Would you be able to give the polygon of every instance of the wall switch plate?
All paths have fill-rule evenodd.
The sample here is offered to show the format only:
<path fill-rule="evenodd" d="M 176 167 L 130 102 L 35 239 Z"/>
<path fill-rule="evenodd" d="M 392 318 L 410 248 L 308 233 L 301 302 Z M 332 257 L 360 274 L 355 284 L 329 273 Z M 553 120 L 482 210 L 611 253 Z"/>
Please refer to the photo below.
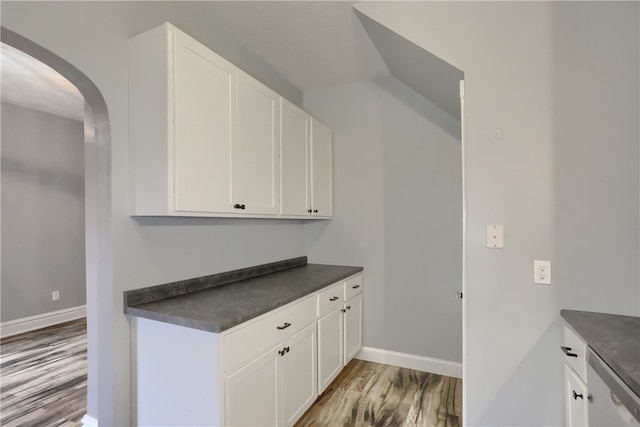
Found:
<path fill-rule="evenodd" d="M 53 291 L 52 294 L 52 301 L 56 301 L 60 299 L 60 292 L 58 291 Z"/>
<path fill-rule="evenodd" d="M 494 224 L 492 225 L 487 225 L 486 232 L 487 248 L 497 249 L 500 248 L 504 248 L 504 228 L 502 224 Z"/>
<path fill-rule="evenodd" d="M 551 265 L 550 261 L 542 260 L 534 260 L 534 283 L 538 284 L 542 284 L 551 285 Z"/>

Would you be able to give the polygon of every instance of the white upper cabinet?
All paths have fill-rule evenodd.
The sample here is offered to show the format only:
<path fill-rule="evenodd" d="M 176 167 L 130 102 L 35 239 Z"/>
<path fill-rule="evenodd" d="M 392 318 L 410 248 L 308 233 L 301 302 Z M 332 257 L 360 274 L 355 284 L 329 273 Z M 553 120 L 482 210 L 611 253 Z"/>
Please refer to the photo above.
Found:
<path fill-rule="evenodd" d="M 281 213 L 286 215 L 307 216 L 311 213 L 310 180 L 310 166 L 309 162 L 310 152 L 310 117 L 306 112 L 281 97 L 281 132 L 280 136 L 281 162 Z"/>
<path fill-rule="evenodd" d="M 324 125 L 296 106 L 281 98 L 281 129 L 280 138 L 281 160 L 281 215 L 303 217 L 308 216 L 329 218 L 333 215 L 332 202 L 332 138 L 331 131 Z"/>
<path fill-rule="evenodd" d="M 317 216 L 330 217 L 333 215 L 332 168 L 332 137 L 331 130 L 326 126 L 312 117 L 311 122 L 311 181 L 312 213 Z"/>
<path fill-rule="evenodd" d="M 231 169 L 230 164 L 236 71 L 232 64 L 169 24 L 164 25 L 132 38 L 130 42 L 129 106 L 130 110 L 129 136 L 132 173 L 134 215 L 204 215 L 215 212 L 233 212 L 231 193 Z"/>
<path fill-rule="evenodd" d="M 174 38 L 174 100 L 173 105 L 174 127 L 173 155 L 174 177 L 174 193 L 175 211 L 190 212 L 232 212 L 231 168 L 228 160 L 232 153 L 232 130 L 233 94 L 235 79 L 235 70 L 232 65 L 180 31 L 172 31 Z"/>
<path fill-rule="evenodd" d="M 248 213 L 265 214 L 277 214 L 279 210 L 279 146 L 277 138 L 279 130 L 279 95 L 246 73 L 238 70 L 237 79 L 237 104 L 231 160 L 232 176 L 232 187 L 234 204 Z"/>
<path fill-rule="evenodd" d="M 132 192 L 132 215 L 165 216 L 291 217 L 303 218 L 311 216 L 332 217 L 331 170 L 331 131 L 258 81 L 175 27 L 167 23 L 131 38 L 129 57 L 129 146 Z"/>

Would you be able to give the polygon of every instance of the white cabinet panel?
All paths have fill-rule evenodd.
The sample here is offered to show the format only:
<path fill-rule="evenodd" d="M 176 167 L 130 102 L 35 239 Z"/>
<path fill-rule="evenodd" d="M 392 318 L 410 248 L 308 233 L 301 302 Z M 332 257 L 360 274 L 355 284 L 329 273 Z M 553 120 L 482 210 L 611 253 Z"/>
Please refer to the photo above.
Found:
<path fill-rule="evenodd" d="M 129 47 L 129 146 L 131 161 L 133 215 L 209 215 L 213 212 L 228 213 L 232 211 L 230 187 L 231 173 L 229 160 L 231 152 L 236 67 L 168 23 L 132 38 Z"/>
<path fill-rule="evenodd" d="M 234 370 L 258 355 L 262 354 L 265 350 L 285 341 L 311 323 L 316 321 L 315 308 L 315 298 L 311 296 L 300 300 L 283 308 L 266 314 L 259 318 L 245 323 L 224 334 L 224 342 L 225 372 Z"/>
<path fill-rule="evenodd" d="M 247 213 L 270 214 L 277 214 L 279 210 L 279 145 L 277 140 L 279 116 L 278 95 L 257 80 L 238 69 L 237 78 L 237 110 L 231 159 L 233 200 L 234 205 L 244 206 L 243 210 Z"/>
<path fill-rule="evenodd" d="M 344 315 L 344 365 L 348 364 L 359 351 L 362 347 L 362 295 L 360 294 L 345 302 Z"/>
<path fill-rule="evenodd" d="M 565 397 L 566 417 L 567 427 L 582 427 L 587 426 L 588 412 L 587 401 L 588 395 L 586 386 L 583 382 L 568 364 L 565 364 Z"/>
<path fill-rule="evenodd" d="M 564 345 L 561 347 L 564 354 L 565 364 L 565 406 L 567 426 L 584 426 L 588 425 L 588 409 L 587 405 L 588 393 L 587 394 L 586 358 L 587 344 L 568 327 L 564 327 Z"/>
<path fill-rule="evenodd" d="M 231 155 L 232 93 L 235 81 L 235 67 L 183 33 L 175 30 L 175 58 L 174 73 L 175 79 L 173 113 L 175 118 L 174 127 L 174 184 L 175 210 L 180 211 L 209 212 L 233 212 L 231 196 L 231 171 L 229 160 Z"/>
<path fill-rule="evenodd" d="M 343 339 L 344 335 L 343 326 L 344 325 L 342 311 L 338 308 L 318 320 L 318 393 L 322 393 L 341 371 L 344 365 L 343 360 Z"/>
<path fill-rule="evenodd" d="M 342 282 L 324 289 L 317 296 L 317 314 L 320 318 L 331 311 L 342 308 L 344 299 L 342 298 L 343 292 L 343 284 Z"/>
<path fill-rule="evenodd" d="M 260 357 L 227 377 L 225 381 L 226 409 L 226 426 L 274 426 L 279 425 L 278 411 L 279 403 L 278 399 L 280 383 L 278 379 L 278 365 L 280 356 L 276 348 L 270 350 Z"/>
<path fill-rule="evenodd" d="M 311 212 L 309 157 L 310 115 L 284 99 L 280 97 L 281 129 L 280 141 L 281 159 L 281 213 L 287 215 L 308 216 Z"/>
<path fill-rule="evenodd" d="M 317 396 L 317 390 L 316 333 L 316 324 L 315 322 L 289 340 L 284 344 L 285 353 L 280 359 L 282 387 L 282 418 L 284 425 L 292 426 L 313 403 Z"/>
<path fill-rule="evenodd" d="M 332 139 L 331 130 L 326 126 L 312 117 L 311 122 L 311 190 L 312 204 L 311 208 L 314 215 L 328 217 L 333 216 L 332 171 Z"/>
<path fill-rule="evenodd" d="M 280 102 L 281 122 L 280 147 L 281 151 L 281 215 L 302 217 L 309 216 L 325 218 L 331 217 L 333 212 L 332 199 L 332 137 L 330 129 L 291 103 L 281 98 Z"/>

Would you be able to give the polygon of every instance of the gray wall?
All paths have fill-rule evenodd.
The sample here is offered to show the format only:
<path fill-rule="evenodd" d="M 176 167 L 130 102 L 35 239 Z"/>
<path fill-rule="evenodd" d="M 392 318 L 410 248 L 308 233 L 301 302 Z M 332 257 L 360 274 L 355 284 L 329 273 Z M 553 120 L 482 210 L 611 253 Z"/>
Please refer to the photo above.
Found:
<path fill-rule="evenodd" d="M 466 182 L 467 190 L 467 237 L 464 404 L 466 425 L 561 425 L 564 421 L 562 357 L 558 349 L 562 339 L 561 307 L 635 315 L 640 314 L 640 294 L 638 267 L 638 116 L 639 43 L 638 24 L 638 3 L 474 2 L 469 3 L 421 2 L 410 3 L 368 2 L 357 5 L 366 14 L 465 72 L 467 112 Z M 485 225 L 499 222 L 505 225 L 505 249 L 491 250 L 485 247 Z M 552 286 L 531 284 L 533 259 L 552 260 Z M 494 139 L 495 129 L 502 129 L 504 137 L 499 142 Z"/>
<path fill-rule="evenodd" d="M 1 240 L 2 252 L 1 293 L 1 321 L 8 321 L 83 305 L 86 299 L 85 272 L 84 199 L 84 130 L 81 122 L 2 102 L 1 109 L 1 132 L 2 144 L 0 169 L 2 182 Z M 52 291 L 60 291 L 60 300 L 52 301 Z"/>
<path fill-rule="evenodd" d="M 2 25 L 39 44 L 68 61 L 88 76 L 100 90 L 107 104 L 110 130 L 111 183 L 98 182 L 98 186 L 110 186 L 111 205 L 98 200 L 98 209 L 109 209 L 111 221 L 112 256 L 112 271 L 98 272 L 105 277 L 112 277 L 112 288 L 99 290 L 107 295 L 96 300 L 94 308 L 99 311 L 97 318 L 104 331 L 98 338 L 99 386 L 89 404 L 90 416 L 98 418 L 101 425 L 128 425 L 130 421 L 130 324 L 123 312 L 122 291 L 305 255 L 302 221 L 246 220 L 198 218 L 194 219 L 134 219 L 129 214 L 128 99 L 128 37 L 168 21 L 198 38 L 294 102 L 301 104 L 301 93 L 267 65 L 257 60 L 237 45 L 213 23 L 206 24 L 207 32 L 193 30 L 205 27 L 204 17 L 192 3 L 142 2 L 2 2 Z M 96 150 L 103 154 L 109 147 L 97 146 Z M 87 176 L 95 176 L 95 171 L 87 170 Z"/>
<path fill-rule="evenodd" d="M 394 78 L 390 76 L 316 91 L 305 91 L 304 108 L 332 127 L 334 142 L 334 183 L 335 213 L 332 221 L 309 223 L 305 228 L 307 255 L 315 262 L 364 265 L 364 346 L 459 362 L 462 362 L 462 303 L 455 298 L 455 291 L 462 290 L 462 196 L 460 122 Z"/>

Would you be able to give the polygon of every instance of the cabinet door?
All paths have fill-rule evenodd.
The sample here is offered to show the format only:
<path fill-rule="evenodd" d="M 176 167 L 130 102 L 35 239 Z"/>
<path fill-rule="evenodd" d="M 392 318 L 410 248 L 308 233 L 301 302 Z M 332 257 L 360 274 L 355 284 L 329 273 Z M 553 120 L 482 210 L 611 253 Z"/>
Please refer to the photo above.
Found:
<path fill-rule="evenodd" d="M 323 124 L 312 118 L 311 121 L 311 194 L 312 200 L 311 207 L 313 215 L 324 216 L 333 216 L 332 173 L 332 139 L 331 130 Z"/>
<path fill-rule="evenodd" d="M 578 426 L 587 426 L 588 413 L 587 402 L 587 397 L 588 395 L 586 386 L 569 366 L 568 364 L 565 364 L 565 398 L 566 418 L 567 426 L 571 427 Z"/>
<path fill-rule="evenodd" d="M 173 184 L 166 183 L 174 186 L 174 205 L 176 211 L 209 212 L 233 212 L 231 196 L 231 170 L 229 161 L 231 154 L 232 105 L 235 82 L 235 70 L 234 66 L 182 32 L 174 31 L 174 98 L 173 107 L 174 123 L 168 126 L 173 128 L 174 138 L 173 157 Z"/>
<path fill-rule="evenodd" d="M 341 310 L 337 309 L 318 320 L 318 392 L 320 395 L 336 377 L 343 368 L 343 314 Z"/>
<path fill-rule="evenodd" d="M 274 426 L 279 425 L 278 410 L 279 406 L 278 393 L 278 379 L 279 349 L 274 348 L 252 362 L 225 378 L 225 410 L 226 426 Z"/>
<path fill-rule="evenodd" d="M 236 209 L 240 213 L 275 214 L 279 213 L 279 145 L 277 139 L 278 134 L 279 98 L 277 94 L 255 79 L 238 69 L 237 76 L 237 106 L 231 157 L 232 179 L 232 192 L 233 204 L 245 208 Z"/>
<path fill-rule="evenodd" d="M 281 213 L 285 215 L 294 215 L 301 216 L 310 214 L 309 173 L 308 153 L 309 143 L 309 128 L 310 116 L 302 110 L 285 100 L 281 97 L 280 120 L 280 156 L 281 162 L 280 166 L 281 174 Z"/>
<path fill-rule="evenodd" d="M 281 369 L 282 411 L 283 424 L 289 426 L 294 424 L 313 403 L 317 396 L 316 331 L 316 323 L 314 322 L 286 342 L 283 348 L 287 351 L 279 360 Z M 266 422 L 259 425 L 267 425 Z"/>
<path fill-rule="evenodd" d="M 344 365 L 346 366 L 362 347 L 362 295 L 360 294 L 345 302 L 344 313 Z"/>

